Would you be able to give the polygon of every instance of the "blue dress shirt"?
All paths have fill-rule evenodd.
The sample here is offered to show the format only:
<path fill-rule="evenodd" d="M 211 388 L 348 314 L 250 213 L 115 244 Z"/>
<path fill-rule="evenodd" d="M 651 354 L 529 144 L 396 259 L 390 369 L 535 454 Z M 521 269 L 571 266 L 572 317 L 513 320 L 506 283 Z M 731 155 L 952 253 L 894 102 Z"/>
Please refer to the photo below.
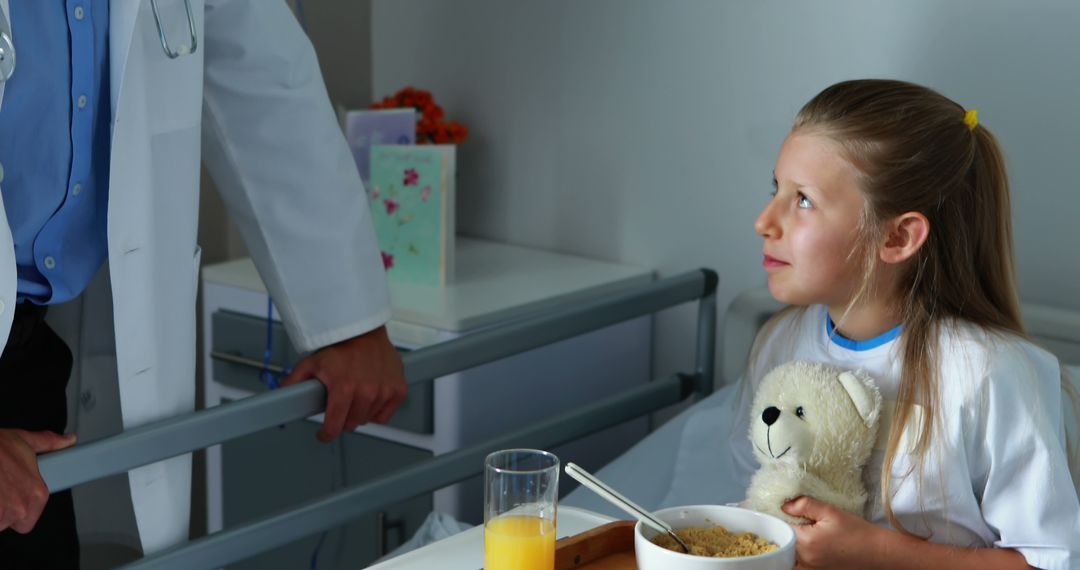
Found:
<path fill-rule="evenodd" d="M 10 0 L 9 13 L 13 39 L 19 57 L 14 74 L 7 82 L 0 112 L 0 187 L 13 239 L 18 275 L 18 298 L 40 304 L 60 303 L 81 294 L 107 256 L 106 230 L 111 125 L 108 59 L 108 0 Z"/>

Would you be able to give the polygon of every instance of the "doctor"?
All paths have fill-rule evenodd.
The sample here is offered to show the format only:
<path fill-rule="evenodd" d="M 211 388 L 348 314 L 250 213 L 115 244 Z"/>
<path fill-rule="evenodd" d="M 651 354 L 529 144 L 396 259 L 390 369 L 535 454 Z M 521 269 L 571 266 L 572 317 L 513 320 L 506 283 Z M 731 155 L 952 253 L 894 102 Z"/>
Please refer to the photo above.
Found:
<path fill-rule="evenodd" d="M 4 346 L 0 369 L 0 530 L 0 567 L 77 568 L 78 550 L 70 492 L 48 497 L 37 471 L 36 454 L 71 446 L 75 438 L 62 435 L 66 423 L 64 391 L 73 354 L 42 320 L 47 306 L 77 297 L 100 270 L 111 284 L 112 322 L 99 323 L 115 341 L 115 368 L 125 429 L 192 410 L 194 406 L 195 300 L 199 255 L 196 239 L 200 158 L 208 166 L 297 347 L 312 353 L 295 367 L 286 384 L 316 377 L 328 387 L 328 408 L 319 438 L 327 441 L 368 421 L 386 422 L 406 395 L 401 363 L 383 328 L 390 315 L 388 293 L 359 178 L 328 101 L 312 47 L 282 0 L 0 0 L 0 149 L 0 338 Z M 133 470 L 129 476 L 136 518 L 145 552 L 152 552 L 187 539 L 190 484 L 190 455 Z"/>

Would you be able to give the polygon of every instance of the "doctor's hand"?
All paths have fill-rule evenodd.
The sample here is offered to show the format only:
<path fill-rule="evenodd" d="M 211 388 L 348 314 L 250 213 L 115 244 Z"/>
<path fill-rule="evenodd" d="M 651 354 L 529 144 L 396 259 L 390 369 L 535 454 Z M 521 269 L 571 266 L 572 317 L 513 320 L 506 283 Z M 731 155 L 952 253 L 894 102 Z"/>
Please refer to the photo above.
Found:
<path fill-rule="evenodd" d="M 49 497 L 49 492 L 38 470 L 37 454 L 67 448 L 77 441 L 74 434 L 61 435 L 48 431 L 33 432 L 17 429 L 0 429 L 0 530 L 11 528 L 17 532 L 25 534 L 31 530 L 37 522 Z"/>
<path fill-rule="evenodd" d="M 810 519 L 812 523 L 792 526 L 796 533 L 796 557 L 798 569 L 811 569 L 824 568 L 841 570 L 846 568 L 861 569 L 876 567 L 882 553 L 880 549 L 883 540 L 887 538 L 882 534 L 890 531 L 833 506 L 803 495 L 783 505 L 781 510 L 790 515 Z"/>
<path fill-rule="evenodd" d="M 327 387 L 327 403 L 323 426 L 316 435 L 320 441 L 328 442 L 338 437 L 343 430 L 353 431 L 357 426 L 370 422 L 384 423 L 388 421 L 404 400 L 407 390 L 401 358 L 389 338 L 384 326 L 370 332 L 323 348 L 298 362 L 281 386 L 289 385 L 315 377 Z"/>

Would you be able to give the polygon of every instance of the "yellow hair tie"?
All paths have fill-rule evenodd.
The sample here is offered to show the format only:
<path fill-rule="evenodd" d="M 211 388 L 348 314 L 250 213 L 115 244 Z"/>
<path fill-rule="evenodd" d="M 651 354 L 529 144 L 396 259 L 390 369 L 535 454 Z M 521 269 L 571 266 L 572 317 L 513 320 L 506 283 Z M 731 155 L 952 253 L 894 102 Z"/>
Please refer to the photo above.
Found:
<path fill-rule="evenodd" d="M 974 130 L 978 125 L 977 110 L 973 109 L 966 111 L 963 122 L 970 128 L 968 129 Z"/>

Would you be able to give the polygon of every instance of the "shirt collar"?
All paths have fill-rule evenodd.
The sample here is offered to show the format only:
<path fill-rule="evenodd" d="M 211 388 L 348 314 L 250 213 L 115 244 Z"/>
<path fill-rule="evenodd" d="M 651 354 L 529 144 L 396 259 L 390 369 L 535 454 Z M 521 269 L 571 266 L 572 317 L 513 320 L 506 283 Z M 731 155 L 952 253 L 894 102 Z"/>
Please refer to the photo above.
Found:
<path fill-rule="evenodd" d="M 844 348 L 855 351 L 865 351 L 873 349 L 888 343 L 898 337 L 902 329 L 902 325 L 898 325 L 882 334 L 870 339 L 860 341 L 849 339 L 836 330 L 834 323 L 826 310 L 826 333 L 831 342 Z"/>

